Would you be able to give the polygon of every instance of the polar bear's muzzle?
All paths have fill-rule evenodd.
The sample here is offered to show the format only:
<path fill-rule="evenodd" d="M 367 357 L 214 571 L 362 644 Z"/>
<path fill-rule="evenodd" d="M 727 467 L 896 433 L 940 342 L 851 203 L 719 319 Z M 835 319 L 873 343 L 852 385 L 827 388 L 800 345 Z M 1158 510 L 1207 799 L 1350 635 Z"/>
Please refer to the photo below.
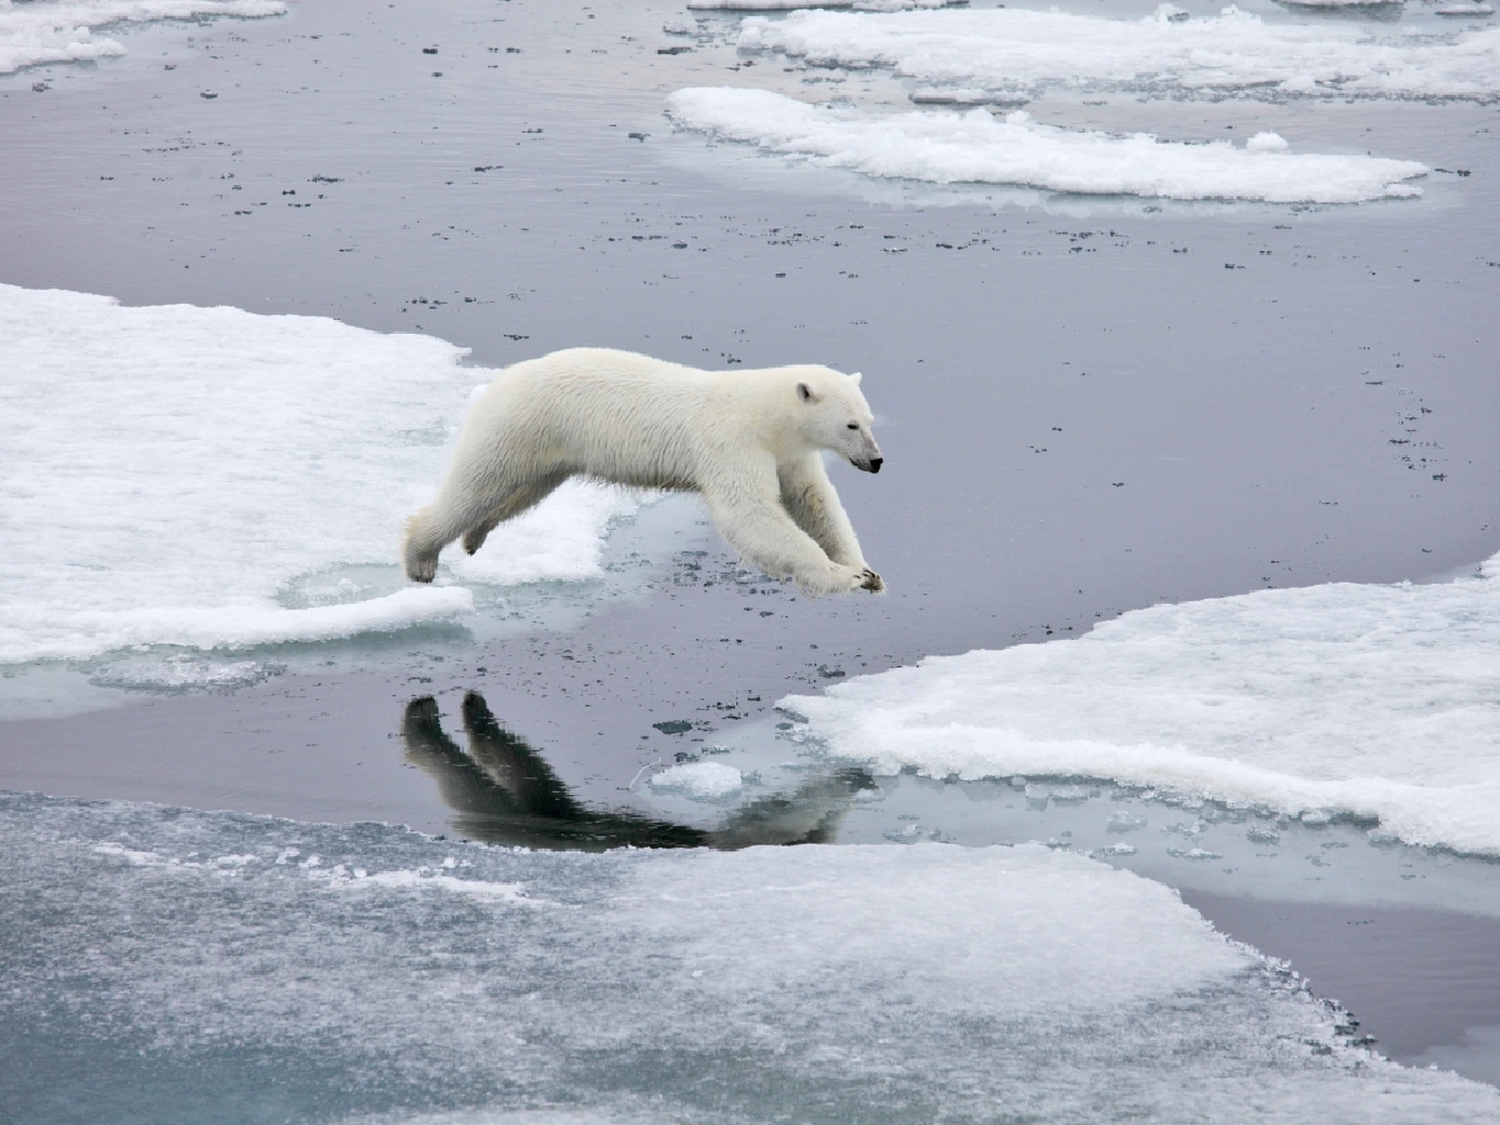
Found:
<path fill-rule="evenodd" d="M 851 459 L 851 463 L 858 469 L 871 473 L 879 473 L 884 458 L 878 456 L 867 459 Z"/>

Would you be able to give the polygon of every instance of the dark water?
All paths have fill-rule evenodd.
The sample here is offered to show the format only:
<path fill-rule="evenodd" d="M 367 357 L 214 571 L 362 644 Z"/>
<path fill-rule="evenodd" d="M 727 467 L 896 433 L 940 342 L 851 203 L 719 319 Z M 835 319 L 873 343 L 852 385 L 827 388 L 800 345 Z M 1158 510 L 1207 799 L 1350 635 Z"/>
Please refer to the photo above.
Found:
<path fill-rule="evenodd" d="M 835 481 L 890 596 L 815 602 L 744 580 L 705 527 L 699 556 L 675 558 L 644 598 L 611 604 L 569 631 L 387 652 L 374 671 L 283 677 L 235 695 L 157 698 L 98 713 L 0 723 L 0 786 L 337 820 L 377 819 L 485 838 L 583 846 L 849 838 L 830 812 L 870 791 L 850 774 L 733 825 L 678 825 L 641 810 L 629 785 L 681 744 L 654 724 L 690 720 L 707 738 L 764 717 L 781 693 L 938 654 L 1079 634 L 1097 620 L 1147 604 L 1325 581 L 1414 579 L 1489 557 L 1500 543 L 1499 320 L 1496 105 L 1170 103 L 1156 117 L 1193 139 L 1254 127 L 1276 128 L 1321 151 L 1368 151 L 1473 173 L 1428 177 L 1426 199 L 1347 208 L 1170 205 L 913 190 L 798 172 L 671 134 L 660 100 L 677 86 L 762 80 L 723 44 L 660 57 L 660 25 L 678 6 L 508 2 L 297 5 L 283 18 L 124 30 L 131 55 L 99 67 L 46 68 L 0 79 L 0 282 L 110 293 L 130 304 L 181 302 L 329 316 L 382 331 L 426 331 L 472 348 L 474 362 L 496 365 L 578 343 L 624 347 L 706 366 L 814 361 L 863 372 L 888 464 L 877 478 L 841 471 Z M 1405 1059 L 1476 1026 L 1500 1026 L 1500 1000 L 1469 983 L 1492 966 L 1480 949 L 1494 925 L 1432 913 L 1383 926 L 1403 953 L 1337 941 L 1311 908 L 1200 894 L 1192 901 L 1230 933 L 1296 962 Z M 514 790 L 432 734 L 417 754 L 398 737 L 413 699 L 449 701 L 478 688 L 499 730 L 487 743 L 525 783 Z M 1031 107 L 1040 120 L 1144 128 L 1132 99 L 1087 108 L 1059 96 Z M 1439 1009 L 1466 1016 L 1413 1015 L 1414 991 Z"/>

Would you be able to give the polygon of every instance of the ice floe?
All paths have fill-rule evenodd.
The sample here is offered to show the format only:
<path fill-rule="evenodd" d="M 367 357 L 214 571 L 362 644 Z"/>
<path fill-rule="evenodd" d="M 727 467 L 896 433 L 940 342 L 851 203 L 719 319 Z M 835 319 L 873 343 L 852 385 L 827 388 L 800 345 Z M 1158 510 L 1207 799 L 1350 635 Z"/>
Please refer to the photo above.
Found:
<path fill-rule="evenodd" d="M 1017 9 L 901 13 L 884 15 L 799 11 L 775 21 L 761 17 L 745 17 L 739 39 L 740 48 L 777 50 L 819 66 L 892 67 L 898 74 L 926 81 L 1004 90 L 1024 90 L 1050 85 L 1290 93 L 1383 96 L 1486 98 L 1500 93 L 1500 29 L 1472 30 L 1444 37 L 1374 32 L 1367 26 L 1266 22 L 1231 5 L 1219 17 L 1183 19 L 1181 10 L 1165 5 L 1143 20 L 1122 20 L 1060 12 Z"/>
<path fill-rule="evenodd" d="M 469 388 L 487 373 L 458 365 L 464 350 L 428 336 L 379 334 L 325 318 L 257 315 L 231 308 L 172 306 L 129 308 L 101 296 L 0 286 L 0 408 L 7 425 L 6 462 L 0 469 L 0 663 L 90 657 L 131 646 L 249 647 L 286 641 L 312 642 L 460 617 L 475 608 L 469 589 L 407 586 L 395 565 L 403 520 L 434 493 Z M 608 522 L 637 503 L 624 492 L 571 482 L 528 516 L 496 530 L 482 552 L 459 565 L 464 581 L 493 584 L 596 577 Z M 364 584 L 317 577 L 363 564 L 376 574 Z"/>
<path fill-rule="evenodd" d="M 736 793 L 742 788 L 744 780 L 741 770 L 725 764 L 712 762 L 681 763 L 650 777 L 649 783 L 653 789 L 664 792 L 675 792 L 700 800 L 714 800 Z"/>
<path fill-rule="evenodd" d="M 40 0 L 18 3 L 0 0 L 0 74 L 10 73 L 24 67 L 46 63 L 93 60 L 127 54 L 126 48 L 116 40 L 92 35 L 93 29 L 115 24 L 225 16 L 248 18 L 281 15 L 287 6 L 279 0 Z"/>
<path fill-rule="evenodd" d="M 1125 614 L 1078 639 L 925 659 L 917 665 L 842 682 L 820 697 L 790 696 L 781 705 L 812 720 L 812 728 L 837 754 L 869 761 L 882 773 L 912 769 L 933 777 L 1088 776 L 1167 787 L 1187 794 L 1255 804 L 1324 824 L 1335 812 L 1373 820 L 1405 842 L 1500 855 L 1500 557 L 1494 557 L 1475 576 L 1439 584 L 1370 585 L 1341 583 L 1160 606 Z"/>
<path fill-rule="evenodd" d="M 677 91 L 668 98 L 668 113 L 677 125 L 730 140 L 754 143 L 764 149 L 870 175 L 942 183 L 981 182 L 1030 186 L 1065 192 L 1184 199 L 1237 199 L 1284 203 L 1349 203 L 1381 198 L 1420 195 L 1421 189 L 1407 182 L 1429 171 L 1419 163 L 1364 156 L 1287 153 L 1285 140 L 1272 133 L 1258 133 L 1244 149 L 1227 142 L 1194 145 L 1162 141 L 1147 133 L 1121 137 L 1042 125 L 1020 110 L 998 119 L 982 108 L 962 114 L 916 111 L 881 116 L 851 109 L 813 106 L 770 91 L 732 88 L 692 88 Z"/>
<path fill-rule="evenodd" d="M 1015 1119 L 1080 1122 L 1331 1122 L 1494 1121 L 1500 1092 L 1440 1071 L 1402 1069 L 1358 1045 L 1342 1011 L 1317 1001 L 1293 972 L 1221 937 L 1165 886 L 1084 858 L 1036 846 L 972 848 L 938 845 L 562 853 L 454 844 L 379 825 L 325 826 L 187 810 L 0 794 L 0 896 L 25 908 L 0 912 L 8 972 L 0 998 L 0 1050 L 11 1063 L 8 1094 L 35 1108 L 62 1096 L 77 1120 L 351 1120 L 535 1121 L 539 1106 L 565 1120 L 754 1122 L 817 1119 L 848 1122 Z"/>

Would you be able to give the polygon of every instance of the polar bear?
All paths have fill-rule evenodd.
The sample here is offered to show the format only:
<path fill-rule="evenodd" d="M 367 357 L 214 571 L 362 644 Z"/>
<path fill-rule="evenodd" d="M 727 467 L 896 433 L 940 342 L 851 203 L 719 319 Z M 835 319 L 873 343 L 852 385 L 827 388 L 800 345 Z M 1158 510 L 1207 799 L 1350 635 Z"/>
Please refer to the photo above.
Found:
<path fill-rule="evenodd" d="M 492 528 L 538 504 L 571 475 L 637 487 L 701 491 L 716 525 L 730 544 L 769 576 L 793 578 L 809 595 L 885 589 L 881 578 L 868 565 L 823 464 L 821 450 L 835 452 L 863 471 L 878 473 L 883 457 L 871 431 L 873 416 L 859 387 L 860 377 L 813 365 L 714 373 L 623 351 L 570 348 L 502 370 L 472 406 L 461 428 L 454 457 L 434 502 L 409 519 L 402 560 L 409 579 L 431 582 L 441 549 L 460 536 L 469 555 L 477 551 Z"/>

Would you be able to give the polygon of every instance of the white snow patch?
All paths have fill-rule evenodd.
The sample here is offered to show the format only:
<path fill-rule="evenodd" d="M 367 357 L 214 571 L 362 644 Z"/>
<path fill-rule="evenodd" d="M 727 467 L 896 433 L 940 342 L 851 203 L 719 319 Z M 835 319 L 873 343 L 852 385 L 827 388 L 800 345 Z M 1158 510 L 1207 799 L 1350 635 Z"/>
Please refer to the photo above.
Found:
<path fill-rule="evenodd" d="M 649 782 L 653 789 L 664 792 L 675 792 L 698 800 L 712 800 L 722 798 L 740 790 L 743 785 L 743 775 L 739 769 L 722 763 L 711 762 L 682 763 L 650 777 Z"/>
<path fill-rule="evenodd" d="M 1120 137 L 1098 132 L 1068 130 L 1036 123 L 1022 110 L 998 120 L 982 108 L 962 114 L 917 111 L 879 116 L 853 110 L 816 107 L 763 89 L 693 88 L 676 91 L 668 100 L 668 113 L 678 125 L 732 140 L 754 143 L 771 152 L 806 157 L 824 165 L 860 171 L 870 175 L 941 183 L 978 182 L 1024 185 L 1065 192 L 1193 199 L 1242 199 L 1281 203 L 1305 202 L 1342 203 L 1421 194 L 1420 189 L 1404 182 L 1429 170 L 1419 163 L 1350 155 L 1293 154 L 1274 151 L 1274 134 L 1259 134 L 1260 147 L 1247 151 L 1224 141 L 1200 145 L 1164 142 L 1147 133 Z"/>
<path fill-rule="evenodd" d="M 403 521 L 434 494 L 475 372 L 458 366 L 464 350 L 428 336 L 379 334 L 325 318 L 257 315 L 231 308 L 123 307 L 105 296 L 0 286 L 0 413 L 6 420 L 6 456 L 0 468 L 0 663 L 89 657 L 128 646 L 170 644 L 204 649 L 320 641 L 450 619 L 473 612 L 473 596 L 464 588 L 407 586 L 396 563 Z M 601 540 L 612 518 L 635 504 L 624 492 L 570 483 L 523 520 L 496 530 L 485 549 L 457 567 L 471 581 L 502 583 L 600 575 Z M 384 567 L 363 585 L 320 577 L 349 565 Z M 301 584 L 301 608 L 285 604 L 292 585 Z"/>
<path fill-rule="evenodd" d="M 738 43 L 744 49 L 775 49 L 818 65 L 854 67 L 889 66 L 902 75 L 929 81 L 1012 90 L 1055 84 L 1216 90 L 1279 86 L 1283 91 L 1391 96 L 1485 97 L 1500 92 L 1500 29 L 1482 29 L 1439 38 L 1376 32 L 1366 25 L 1270 24 L 1231 5 L 1217 18 L 1184 20 L 1169 6 L 1138 22 L 1017 8 L 876 15 L 798 11 L 779 21 L 747 16 Z"/>
<path fill-rule="evenodd" d="M 912 768 L 929 776 L 971 778 L 1032 774 L 1103 777 L 1266 805 L 1318 824 L 1337 811 L 1375 819 L 1408 843 L 1500 854 L 1500 558 L 1498 554 L 1476 576 L 1443 584 L 1386 586 L 1341 583 L 1155 607 L 1126 614 L 1078 639 L 925 659 L 917 665 L 840 683 L 821 697 L 790 696 L 781 705 L 806 716 L 837 754 L 870 760 L 883 773 Z"/>
<path fill-rule="evenodd" d="M 185 20 L 216 16 L 255 18 L 284 14 L 287 6 L 279 0 L 60 0 L 40 0 L 24 3 L 0 0 L 0 74 L 11 73 L 23 67 L 47 63 L 94 60 L 129 53 L 117 40 L 93 37 L 92 29 L 125 22 L 139 23 L 163 20 Z"/>
<path fill-rule="evenodd" d="M 1448 5 L 1435 9 L 1435 14 L 1441 16 L 1472 17 L 1485 17 L 1493 14 L 1495 10 L 1492 5 L 1485 3 L 1478 3 L 1474 4 L 1456 4 Z"/>

